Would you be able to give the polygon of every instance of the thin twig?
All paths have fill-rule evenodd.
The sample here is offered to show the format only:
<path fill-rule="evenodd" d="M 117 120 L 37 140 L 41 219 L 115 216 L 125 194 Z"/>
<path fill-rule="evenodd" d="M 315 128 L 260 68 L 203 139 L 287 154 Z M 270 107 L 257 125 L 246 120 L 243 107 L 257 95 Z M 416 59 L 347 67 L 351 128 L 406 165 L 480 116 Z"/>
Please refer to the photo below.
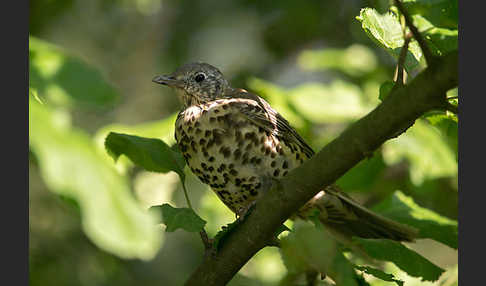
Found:
<path fill-rule="evenodd" d="M 212 240 L 208 238 L 208 236 L 204 228 L 199 232 L 202 241 L 204 245 L 206 251 L 212 248 Z M 184 180 L 181 180 L 183 190 L 186 201 L 187 204 L 190 209 L 195 212 L 191 204 L 185 184 Z"/>
<path fill-rule="evenodd" d="M 425 59 L 428 65 L 430 65 L 435 59 L 435 58 L 432 54 L 427 44 L 422 36 L 416 27 L 414 26 L 413 21 L 400 0 L 395 0 L 395 4 L 400 12 L 404 17 L 406 23 L 414 37 L 417 41 L 421 49 Z"/>
<path fill-rule="evenodd" d="M 409 33 L 405 35 L 404 39 L 404 43 L 402 49 L 401 49 L 398 61 L 397 66 L 396 85 L 404 85 L 405 83 L 405 72 L 404 65 L 406 57 L 408 51 L 408 47 L 411 40 L 411 36 L 413 36 Z"/>

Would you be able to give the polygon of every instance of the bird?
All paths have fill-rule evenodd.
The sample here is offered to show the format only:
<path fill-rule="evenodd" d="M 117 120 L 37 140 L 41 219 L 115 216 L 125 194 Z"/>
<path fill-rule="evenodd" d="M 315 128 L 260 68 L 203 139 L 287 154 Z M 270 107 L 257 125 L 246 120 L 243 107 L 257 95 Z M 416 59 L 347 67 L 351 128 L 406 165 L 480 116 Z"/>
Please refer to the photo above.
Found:
<path fill-rule="evenodd" d="M 283 178 L 292 170 L 298 167 L 315 154 L 313 150 L 283 116 L 274 109 L 261 97 L 244 89 L 232 87 L 218 68 L 203 62 L 193 62 L 181 66 L 169 74 L 155 76 L 151 81 L 174 89 L 182 104 L 182 110 L 178 113 L 175 125 L 175 140 L 190 170 L 205 184 L 209 185 L 223 203 L 240 218 L 244 216 L 252 206 L 258 204 L 258 200 L 266 190 L 270 189 L 274 181 Z M 333 183 L 319 192 L 291 218 L 308 220 L 312 210 L 319 209 L 319 219 L 331 232 L 342 239 L 349 239 L 354 236 L 365 238 L 384 238 L 399 241 L 413 241 L 417 236 L 417 230 L 410 226 L 399 223 L 374 212 L 361 205 Z"/>

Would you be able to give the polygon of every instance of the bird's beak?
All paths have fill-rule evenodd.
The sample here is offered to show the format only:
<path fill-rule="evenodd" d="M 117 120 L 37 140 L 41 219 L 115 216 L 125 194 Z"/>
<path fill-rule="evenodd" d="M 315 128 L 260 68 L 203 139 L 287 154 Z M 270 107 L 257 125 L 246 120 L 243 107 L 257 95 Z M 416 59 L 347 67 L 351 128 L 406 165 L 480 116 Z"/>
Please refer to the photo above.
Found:
<path fill-rule="evenodd" d="M 152 81 L 159 84 L 166 85 L 172 87 L 177 87 L 182 88 L 183 86 L 183 81 L 175 79 L 175 77 L 171 75 L 158 75 L 153 78 Z"/>

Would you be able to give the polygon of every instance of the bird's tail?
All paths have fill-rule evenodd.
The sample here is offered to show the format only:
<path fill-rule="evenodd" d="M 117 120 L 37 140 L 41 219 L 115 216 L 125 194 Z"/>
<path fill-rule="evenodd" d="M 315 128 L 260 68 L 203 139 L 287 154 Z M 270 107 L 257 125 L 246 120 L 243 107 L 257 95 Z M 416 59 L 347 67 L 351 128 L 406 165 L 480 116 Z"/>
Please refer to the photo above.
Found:
<path fill-rule="evenodd" d="M 399 241 L 413 241 L 417 237 L 418 231 L 414 228 L 394 221 L 372 211 L 359 204 L 342 192 L 335 186 L 331 186 L 320 192 L 299 211 L 299 217 L 304 218 L 310 214 L 312 210 L 316 208 L 320 210 L 318 218 L 332 233 L 348 240 L 353 236 L 364 238 L 384 238 Z"/>

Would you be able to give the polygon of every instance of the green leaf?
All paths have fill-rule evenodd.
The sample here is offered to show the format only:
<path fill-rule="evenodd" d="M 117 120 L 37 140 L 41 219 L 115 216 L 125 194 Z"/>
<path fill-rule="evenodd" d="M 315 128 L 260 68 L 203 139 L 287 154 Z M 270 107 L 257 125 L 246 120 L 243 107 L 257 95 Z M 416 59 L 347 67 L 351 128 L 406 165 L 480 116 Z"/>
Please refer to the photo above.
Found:
<path fill-rule="evenodd" d="M 349 190 L 357 191 L 362 190 L 367 190 L 373 186 L 377 182 L 378 178 L 382 173 L 386 166 L 380 153 L 376 153 L 372 158 L 364 160 L 360 162 L 336 181 L 336 184 L 339 185 L 342 189 Z"/>
<path fill-rule="evenodd" d="M 298 112 L 313 122 L 322 123 L 339 122 L 356 119 L 367 113 L 373 107 L 364 105 L 359 87 L 347 82 L 336 80 L 329 85 L 325 85 L 320 83 L 311 83 L 303 84 L 289 91 L 289 100 Z"/>
<path fill-rule="evenodd" d="M 29 85 L 37 90 L 38 93 L 52 104 L 67 107 L 81 106 L 88 107 L 110 107 L 114 105 L 118 98 L 118 94 L 112 85 L 107 82 L 99 71 L 78 58 L 71 55 L 62 49 L 54 45 L 34 37 L 29 36 Z"/>
<path fill-rule="evenodd" d="M 352 76 L 359 77 L 371 72 L 376 69 L 378 64 L 376 57 L 368 47 L 362 45 L 354 44 L 345 49 L 335 49 L 313 50 L 306 50 L 301 53 L 298 58 L 298 63 L 303 69 L 312 70 L 335 69 Z"/>
<path fill-rule="evenodd" d="M 391 81 L 386 81 L 380 86 L 379 93 L 379 98 L 382 102 L 386 97 L 391 91 L 395 85 L 395 82 Z"/>
<path fill-rule="evenodd" d="M 391 274 L 387 273 L 384 272 L 378 269 L 368 266 L 361 266 L 355 265 L 354 267 L 359 270 L 371 275 L 379 279 L 390 282 L 393 282 L 400 286 L 404 286 L 404 281 L 397 279 L 395 279 L 395 276 Z"/>
<path fill-rule="evenodd" d="M 452 29 L 438 28 L 433 25 L 426 19 L 420 15 L 414 15 L 413 20 L 414 24 L 420 32 L 427 43 L 431 51 L 437 56 L 441 56 L 447 53 L 458 49 L 458 29 Z"/>
<path fill-rule="evenodd" d="M 176 172 L 183 180 L 184 176 L 184 169 L 185 163 L 184 159 L 180 153 L 175 151 L 164 142 L 161 140 L 111 132 L 106 138 L 105 142 L 105 146 L 108 152 L 114 159 L 116 161 L 121 154 L 126 155 L 131 161 L 149 171 L 166 173 L 170 171 Z"/>
<path fill-rule="evenodd" d="M 160 206 L 152 206 L 151 209 L 160 209 L 162 214 L 162 221 L 166 226 L 166 232 L 173 232 L 179 228 L 189 232 L 198 232 L 203 230 L 206 222 L 197 215 L 192 209 L 188 208 L 174 208 L 168 204 L 164 204 Z"/>
<path fill-rule="evenodd" d="M 451 29 L 458 29 L 458 0 L 403 0 L 404 7 L 410 15 L 420 15 L 430 21 L 434 26 L 442 28 Z"/>
<path fill-rule="evenodd" d="M 444 270 L 434 264 L 419 254 L 398 242 L 386 239 L 368 239 L 353 237 L 353 241 L 363 248 L 370 257 L 380 260 L 393 262 L 398 267 L 411 276 L 416 277 L 421 277 L 423 281 L 436 281 L 444 271 Z"/>
<path fill-rule="evenodd" d="M 412 198 L 405 195 L 401 191 L 396 191 L 392 196 L 373 207 L 373 210 L 389 218 L 402 223 L 413 226 L 419 230 L 419 238 L 429 238 L 443 243 L 455 249 L 458 247 L 458 226 L 457 222 L 442 216 L 428 209 L 421 207 L 414 202 Z"/>
<path fill-rule="evenodd" d="M 364 30 L 370 38 L 380 46 L 389 52 L 393 56 L 398 59 L 402 46 L 403 48 L 404 41 L 402 28 L 398 20 L 397 16 L 389 12 L 382 15 L 378 13 L 375 9 L 369 8 L 364 8 L 360 10 L 360 15 L 356 19 L 360 21 Z M 411 41 L 409 45 L 409 49 L 406 56 L 404 65 L 405 69 L 409 72 L 417 66 L 420 60 L 422 53 L 416 41 Z"/>
<path fill-rule="evenodd" d="M 73 199 L 79 204 L 84 232 L 97 246 L 104 250 L 124 258 L 131 258 L 150 259 L 154 257 L 160 246 L 162 238 L 156 227 L 156 219 L 140 206 L 131 193 L 128 182 L 120 175 L 95 147 L 90 137 L 82 131 L 70 128 L 68 114 L 52 110 L 47 103 L 42 105 L 29 96 L 29 143 L 31 150 L 35 153 L 42 177 L 50 191 Z"/>
<path fill-rule="evenodd" d="M 281 252 L 282 258 L 289 272 L 294 273 L 302 273 L 312 269 L 325 274 L 332 278 L 336 283 L 336 285 L 345 286 L 358 285 L 357 280 L 357 276 L 352 265 L 344 256 L 340 251 L 335 241 L 324 229 L 315 227 L 308 223 L 296 222 L 294 225 L 294 230 L 287 236 L 281 239 Z"/>
<path fill-rule="evenodd" d="M 444 113 L 442 114 L 435 114 L 426 116 L 425 119 L 433 125 L 440 130 L 441 134 L 446 138 L 449 146 L 455 154 L 457 160 L 458 148 L 458 117 L 454 114 L 450 114 Z"/>
<path fill-rule="evenodd" d="M 383 156 L 385 161 L 388 165 L 395 164 L 406 158 L 410 164 L 410 174 L 412 182 L 416 185 L 420 185 L 425 179 L 430 179 L 444 177 L 457 176 L 457 165 L 456 156 L 452 149 L 448 146 L 447 142 L 438 129 L 422 120 L 417 120 L 413 126 L 397 138 L 386 142 L 383 146 Z"/>

